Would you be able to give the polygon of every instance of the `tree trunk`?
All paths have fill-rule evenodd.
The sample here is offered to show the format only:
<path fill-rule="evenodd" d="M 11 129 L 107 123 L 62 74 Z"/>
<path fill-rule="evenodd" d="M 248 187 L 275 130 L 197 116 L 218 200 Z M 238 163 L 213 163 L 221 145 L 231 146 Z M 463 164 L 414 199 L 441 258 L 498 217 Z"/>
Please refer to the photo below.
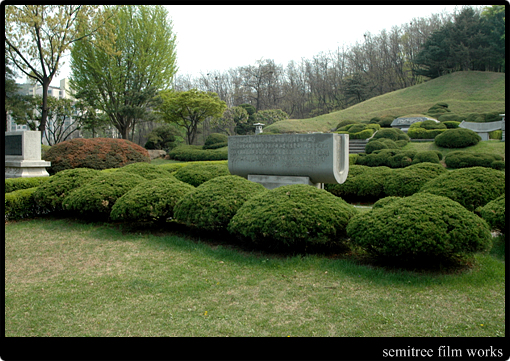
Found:
<path fill-rule="evenodd" d="M 44 77 L 43 80 L 42 85 L 42 89 L 43 95 L 42 93 L 43 102 L 41 112 L 41 119 L 40 124 L 38 128 L 41 133 L 41 145 L 43 142 L 46 127 L 48 111 L 47 96 L 48 98 L 48 91 L 51 80 L 52 79 L 48 77 Z"/>

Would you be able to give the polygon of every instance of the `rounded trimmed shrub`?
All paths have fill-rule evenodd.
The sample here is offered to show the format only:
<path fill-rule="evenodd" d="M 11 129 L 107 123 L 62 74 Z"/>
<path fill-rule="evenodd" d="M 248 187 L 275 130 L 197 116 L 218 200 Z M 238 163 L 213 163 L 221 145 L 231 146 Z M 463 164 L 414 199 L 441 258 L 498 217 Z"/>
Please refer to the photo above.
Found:
<path fill-rule="evenodd" d="M 158 166 L 148 163 L 143 162 L 139 163 L 135 163 L 124 166 L 121 168 L 116 169 L 116 171 L 120 171 L 140 175 L 146 179 L 150 180 L 163 177 L 171 177 L 170 173 L 166 170 Z"/>
<path fill-rule="evenodd" d="M 34 200 L 33 195 L 37 189 L 37 187 L 33 187 L 29 188 L 23 188 L 5 194 L 4 205 L 5 221 L 16 219 L 28 218 L 32 218 L 38 215 L 46 213 L 47 209 L 41 206 Z"/>
<path fill-rule="evenodd" d="M 174 216 L 174 208 L 178 201 L 184 196 L 196 188 L 186 183 L 180 181 L 171 176 L 169 177 L 162 177 L 139 184 L 130 190 L 117 200 L 113 206 L 110 215 L 111 220 L 140 222 L 143 221 L 164 221 L 168 218 Z"/>
<path fill-rule="evenodd" d="M 384 185 L 388 176 L 393 173 L 394 170 L 385 166 L 380 166 L 378 167 L 371 167 L 361 173 L 352 179 L 352 186 L 356 191 L 356 196 L 364 200 L 373 200 L 383 198 L 387 196 L 384 190 Z"/>
<path fill-rule="evenodd" d="M 396 169 L 386 177 L 384 184 L 384 193 L 389 196 L 402 197 L 410 196 L 415 193 L 418 192 L 425 183 L 437 177 L 441 174 L 448 172 L 442 165 L 433 163 L 421 163 L 400 169 Z"/>
<path fill-rule="evenodd" d="M 413 164 L 426 162 L 431 163 L 440 163 L 440 159 L 437 151 L 423 151 L 416 153 L 416 154 L 413 159 Z"/>
<path fill-rule="evenodd" d="M 355 177 L 372 168 L 362 165 L 354 164 L 349 166 L 349 170 L 348 175 L 344 183 L 338 184 L 324 184 L 324 189 L 333 194 L 346 200 L 352 200 L 357 197 L 357 188 L 353 181 Z"/>
<path fill-rule="evenodd" d="M 469 129 L 461 128 L 454 129 L 448 129 L 441 134 L 437 135 L 434 140 L 436 145 L 445 148 L 462 148 L 475 145 L 481 140 L 481 137 L 475 132 Z"/>
<path fill-rule="evenodd" d="M 504 194 L 494 200 L 493 200 L 480 209 L 480 213 L 481 217 L 485 220 L 492 229 L 501 231 L 504 235 L 506 229 L 505 224 L 505 194 Z"/>
<path fill-rule="evenodd" d="M 201 161 L 228 160 L 228 148 L 224 147 L 216 149 L 208 149 L 206 150 L 202 149 L 202 146 L 186 145 L 180 145 L 168 152 L 168 157 L 171 159 L 188 162 Z"/>
<path fill-rule="evenodd" d="M 347 231 L 353 243 L 363 248 L 372 255 L 398 261 L 407 261 L 424 260 L 428 262 L 433 262 L 439 260 L 453 260 L 457 257 L 490 250 L 492 246 L 492 239 L 488 225 L 484 220 L 449 198 L 426 193 L 418 193 L 412 196 L 392 201 L 385 205 L 360 214 L 352 218 L 347 227 Z"/>
<path fill-rule="evenodd" d="M 418 193 L 429 193 L 447 197 L 462 204 L 468 210 L 473 211 L 477 208 L 484 205 L 505 193 L 505 173 L 501 171 L 482 167 L 472 167 L 470 168 L 464 168 L 447 172 L 431 180 L 424 184 Z"/>
<path fill-rule="evenodd" d="M 73 211 L 87 218 L 96 219 L 107 220 L 113 206 L 117 200 L 130 190 L 139 184 L 148 181 L 140 175 L 118 171 L 99 175 L 86 184 L 76 189 L 63 199 L 62 205 L 65 210 Z"/>
<path fill-rule="evenodd" d="M 192 185 L 196 187 L 207 181 L 217 177 L 226 175 L 230 175 L 227 164 L 203 164 L 191 164 L 185 167 L 178 169 L 174 176 L 178 179 L 184 182 Z"/>
<path fill-rule="evenodd" d="M 340 121 L 335 129 L 337 131 L 346 126 L 352 124 L 359 124 L 360 122 L 356 120 L 352 120 L 347 119 Z"/>
<path fill-rule="evenodd" d="M 40 206 L 56 211 L 62 210 L 62 200 L 73 190 L 87 183 L 99 175 L 100 171 L 88 168 L 77 168 L 64 170 L 50 177 L 50 179 L 45 183 L 39 186 L 33 195 L 34 199 Z"/>
<path fill-rule="evenodd" d="M 376 139 L 382 138 L 386 138 L 390 139 L 394 141 L 401 140 L 408 140 L 409 142 L 409 138 L 406 133 L 401 130 L 397 128 L 388 128 L 384 129 L 381 129 L 375 134 L 373 138 Z"/>
<path fill-rule="evenodd" d="M 343 240 L 346 236 L 346 228 L 350 219 L 358 213 L 357 209 L 343 200 L 325 191 L 308 185 L 296 184 L 281 187 L 259 194 L 245 202 L 243 206 L 239 209 L 228 225 L 229 232 L 242 238 L 263 246 L 270 247 L 292 248 L 297 249 L 307 245 L 330 244 Z"/>
<path fill-rule="evenodd" d="M 369 141 L 366 145 L 365 148 L 365 152 L 366 154 L 370 154 L 377 150 L 385 149 L 389 149 L 388 144 L 387 146 L 384 142 L 377 140 L 373 141 Z"/>
<path fill-rule="evenodd" d="M 5 184 L 4 193 L 8 193 L 19 190 L 37 187 L 49 181 L 52 177 L 45 176 L 43 177 L 35 177 L 5 178 Z"/>
<path fill-rule="evenodd" d="M 376 150 L 369 154 L 365 154 L 361 153 L 357 159 L 357 164 L 364 165 L 371 167 L 375 167 L 384 166 L 394 168 L 400 168 L 408 166 L 412 164 L 412 161 L 417 151 L 411 150 L 389 149 L 382 149 L 380 150 Z"/>
<path fill-rule="evenodd" d="M 53 145 L 45 154 L 44 160 L 51 162 L 51 167 L 48 168 L 48 173 L 53 174 L 66 169 L 82 168 L 103 169 L 123 167 L 128 164 L 140 162 L 150 162 L 149 154 L 147 150 L 130 141 L 122 139 L 100 138 L 93 138 L 89 139 L 77 138 Z"/>
<path fill-rule="evenodd" d="M 380 199 L 373 204 L 372 209 L 382 208 L 383 207 L 397 200 L 401 199 L 401 197 L 393 196 L 388 196 L 384 198 L 382 198 Z"/>
<path fill-rule="evenodd" d="M 459 128 L 459 126 L 461 122 L 459 121 L 444 121 L 443 123 L 447 128 L 448 129 L 454 129 Z"/>
<path fill-rule="evenodd" d="M 483 167 L 499 169 L 499 165 L 497 164 L 493 167 L 493 163 L 497 161 L 502 161 L 503 157 L 495 154 L 481 153 L 477 153 L 462 151 L 455 151 L 448 154 L 445 158 L 445 163 L 448 168 L 464 168 L 480 166 Z"/>
<path fill-rule="evenodd" d="M 426 120 L 421 123 L 420 127 L 428 130 L 437 129 L 444 129 L 448 128 L 443 124 L 439 122 L 439 123 L 433 120 Z"/>
<path fill-rule="evenodd" d="M 175 219 L 180 222 L 193 227 L 204 230 L 222 230 L 226 229 L 228 224 L 239 208 L 249 199 L 257 194 L 265 192 L 267 190 L 261 185 L 236 175 L 228 175 L 214 178 L 202 184 L 177 203 L 175 207 Z"/>
<path fill-rule="evenodd" d="M 228 136 L 224 134 L 216 133 L 211 133 L 206 139 L 206 140 L 204 144 L 203 149 L 216 149 L 220 147 L 227 146 L 228 144 Z"/>

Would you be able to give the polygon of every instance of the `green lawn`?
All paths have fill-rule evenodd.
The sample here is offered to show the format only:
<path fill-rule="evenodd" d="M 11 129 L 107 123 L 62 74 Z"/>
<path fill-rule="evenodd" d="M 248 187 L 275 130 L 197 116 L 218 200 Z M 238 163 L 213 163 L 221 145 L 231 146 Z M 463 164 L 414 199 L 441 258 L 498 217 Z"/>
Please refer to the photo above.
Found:
<path fill-rule="evenodd" d="M 418 272 L 385 269 L 360 262 L 348 255 L 326 256 L 313 255 L 286 257 L 238 249 L 225 243 L 234 243 L 233 239 L 199 241 L 187 238 L 170 228 L 148 231 L 128 231 L 118 224 L 88 223 L 78 220 L 45 217 L 22 221 L 6 223 L 5 231 L 5 336 L 306 336 L 461 336 L 492 337 L 505 335 L 505 283 L 504 238 L 499 238 L 491 254 L 477 255 L 471 268 L 455 272 Z"/>

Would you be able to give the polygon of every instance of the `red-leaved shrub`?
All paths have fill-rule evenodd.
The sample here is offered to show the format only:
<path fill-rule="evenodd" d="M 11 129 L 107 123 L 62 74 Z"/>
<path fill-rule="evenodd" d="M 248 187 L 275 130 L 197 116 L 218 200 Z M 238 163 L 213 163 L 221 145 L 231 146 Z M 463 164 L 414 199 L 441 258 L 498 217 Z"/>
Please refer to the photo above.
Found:
<path fill-rule="evenodd" d="M 130 141 L 122 139 L 98 138 L 85 139 L 81 138 L 77 138 L 59 143 L 51 147 L 44 156 L 44 160 L 51 162 L 51 167 L 47 170 L 51 175 L 66 169 L 83 168 L 89 168 L 101 170 L 111 168 L 118 168 L 132 163 L 143 162 L 150 162 L 150 158 L 147 150 L 140 146 Z"/>

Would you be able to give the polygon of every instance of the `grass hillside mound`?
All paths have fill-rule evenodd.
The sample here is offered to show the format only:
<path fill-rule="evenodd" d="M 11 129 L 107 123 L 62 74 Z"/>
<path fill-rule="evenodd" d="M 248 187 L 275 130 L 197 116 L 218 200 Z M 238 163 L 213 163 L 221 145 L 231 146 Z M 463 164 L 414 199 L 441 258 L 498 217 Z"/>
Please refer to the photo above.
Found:
<path fill-rule="evenodd" d="M 343 110 L 308 119 L 295 119 L 283 120 L 264 128 L 264 132 L 283 133 L 329 132 L 344 120 L 367 121 L 375 117 L 382 117 L 390 115 L 396 117 L 408 114 L 420 114 L 427 113 L 429 109 L 438 103 L 447 103 L 451 113 L 465 114 L 472 113 L 484 113 L 505 110 L 505 73 L 471 71 L 469 72 L 456 72 L 416 85 L 378 96 Z"/>

